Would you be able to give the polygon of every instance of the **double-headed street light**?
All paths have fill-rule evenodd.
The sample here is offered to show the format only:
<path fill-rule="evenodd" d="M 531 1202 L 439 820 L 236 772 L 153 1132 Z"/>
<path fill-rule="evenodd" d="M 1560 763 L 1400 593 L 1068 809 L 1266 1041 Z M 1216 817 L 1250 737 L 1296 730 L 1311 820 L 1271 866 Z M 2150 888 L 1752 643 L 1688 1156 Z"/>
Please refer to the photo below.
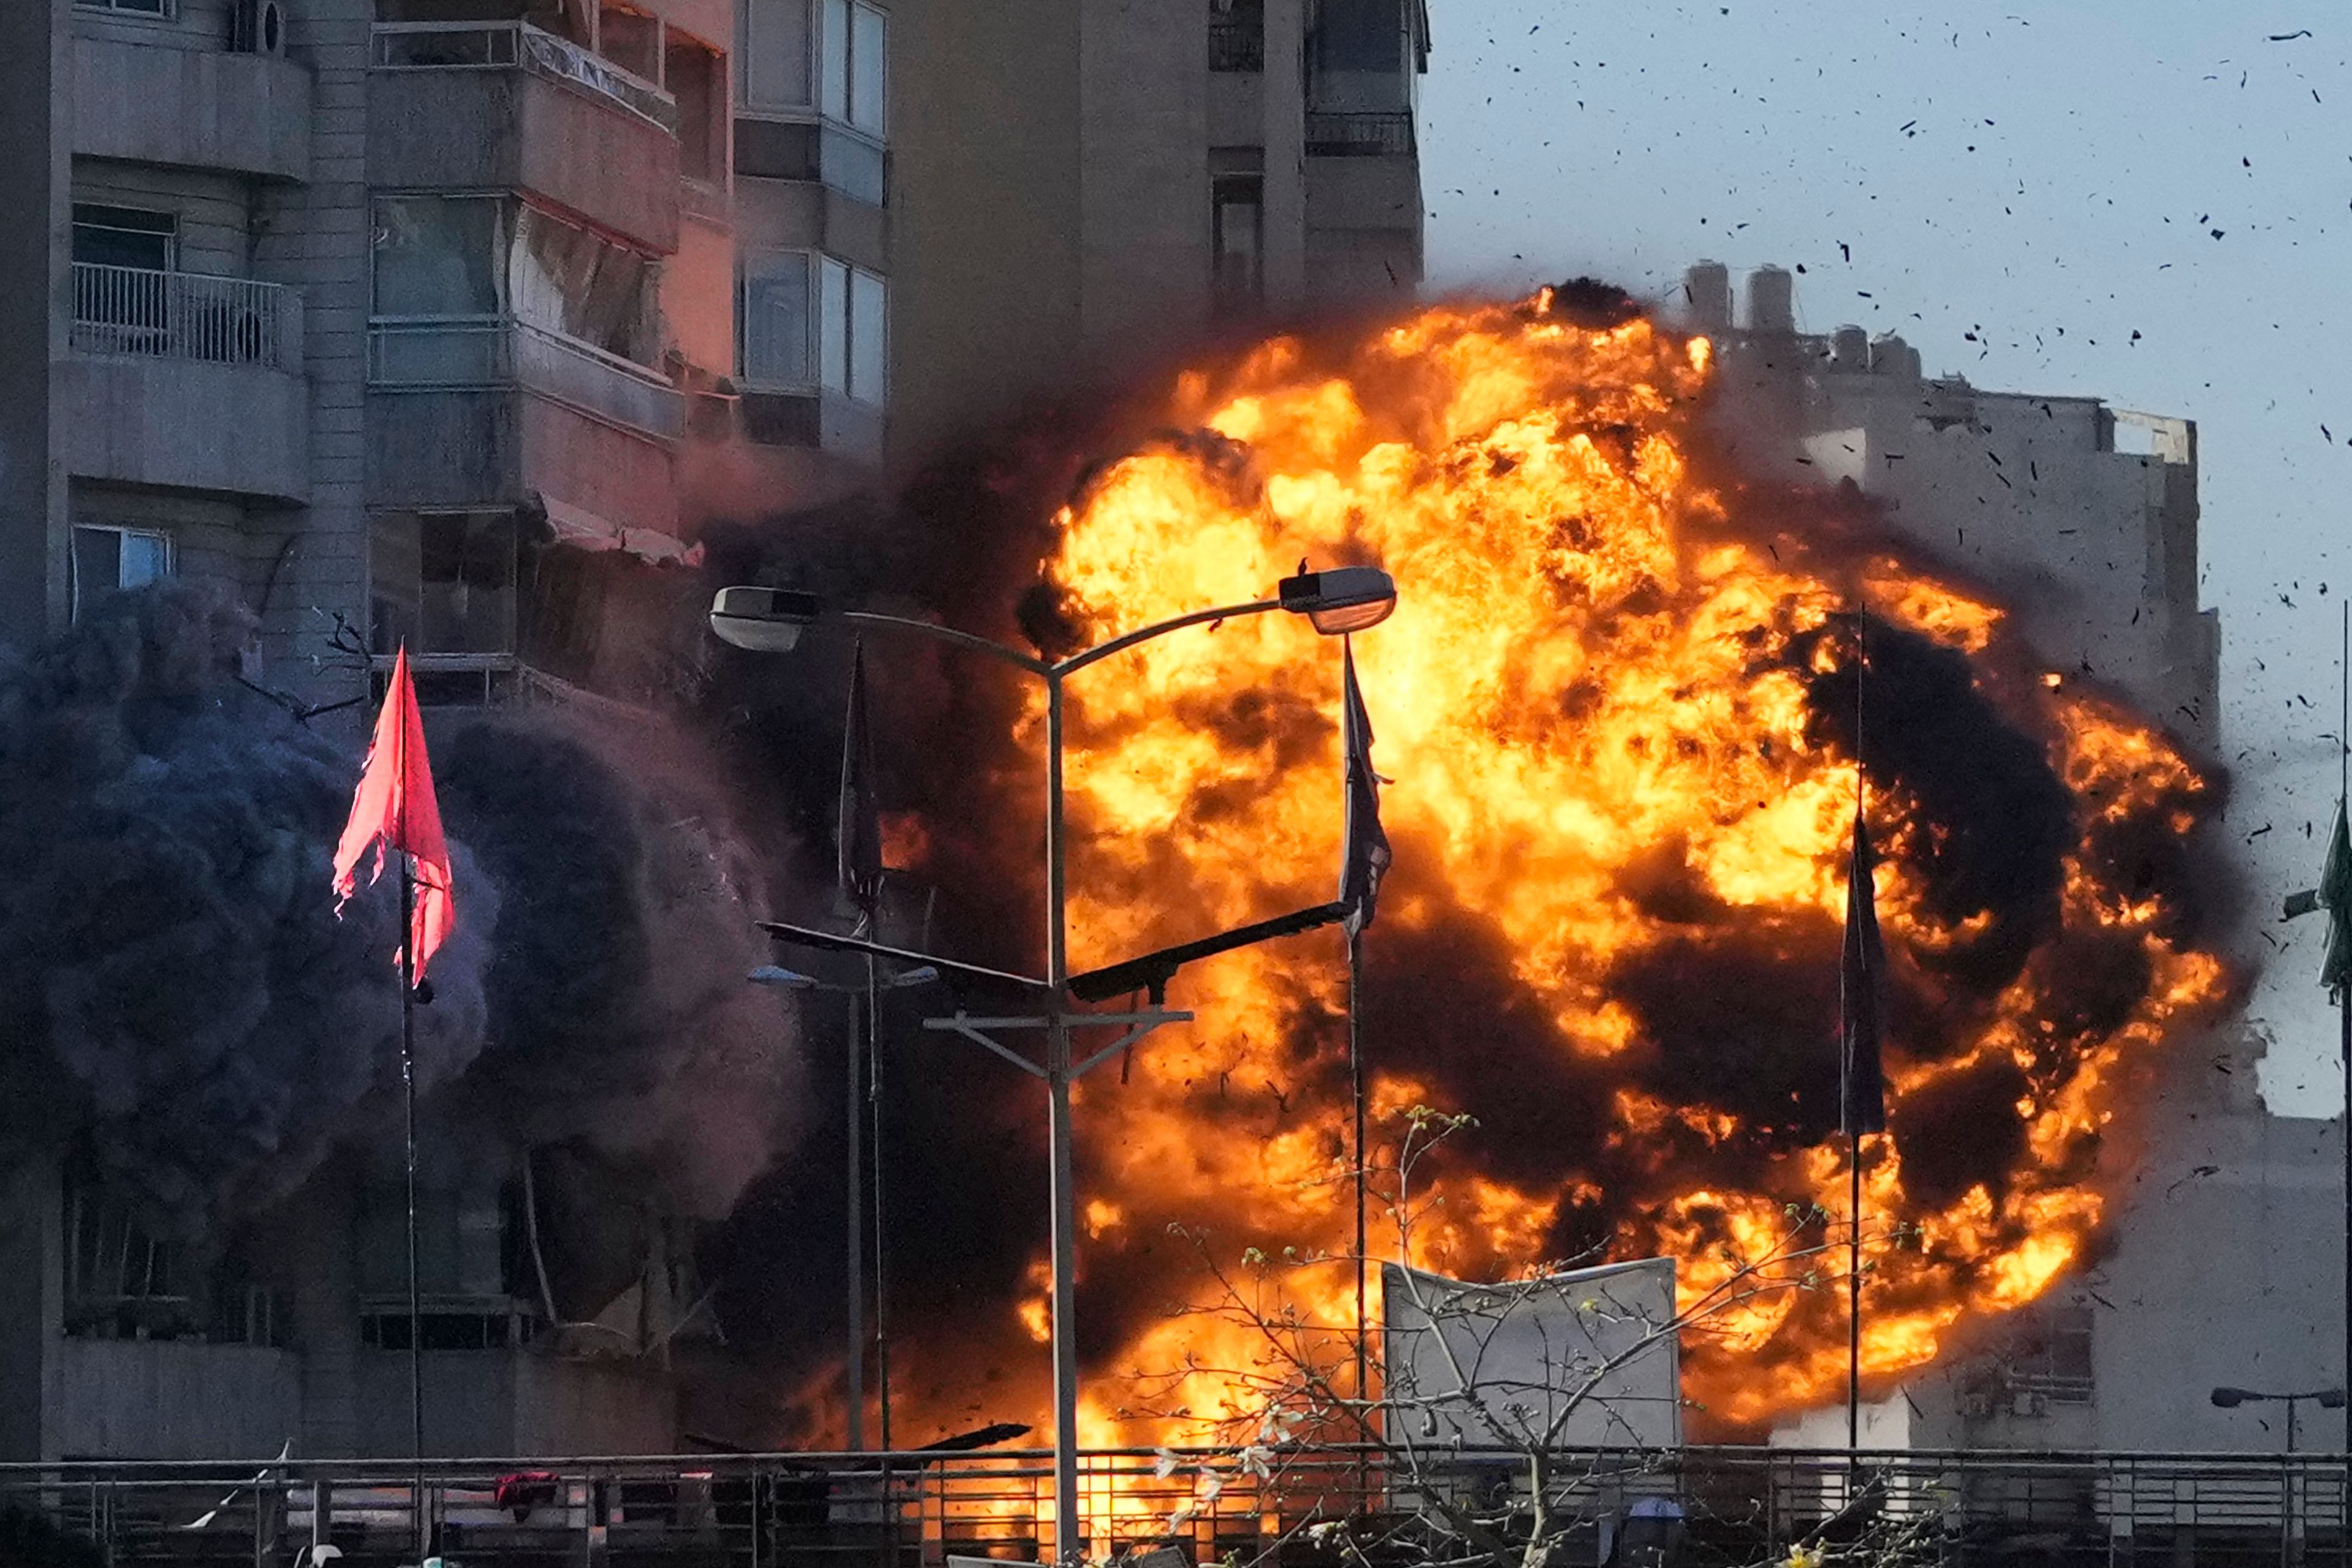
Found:
<path fill-rule="evenodd" d="M 987 656 L 1043 679 L 1046 688 L 1046 973 L 1020 975 L 772 922 L 766 929 L 784 940 L 929 966 L 953 974 L 1021 985 L 1043 994 L 1047 1008 L 1034 1016 L 974 1017 L 962 1013 L 926 1021 L 926 1028 L 962 1035 L 1045 1082 L 1049 1104 L 1056 1555 L 1066 1564 L 1078 1555 L 1077 1375 L 1074 1305 L 1076 1211 L 1070 1088 L 1080 1077 L 1163 1024 L 1190 1020 L 1191 1014 L 1167 1011 L 1160 1004 L 1166 980 L 1181 962 L 1339 920 L 1346 908 L 1335 902 L 1075 977 L 1068 969 L 1065 851 L 1064 691 L 1068 677 L 1118 652 L 1181 628 L 1277 611 L 1303 616 L 1324 636 L 1345 636 L 1384 621 L 1396 606 L 1396 586 L 1385 572 L 1368 566 L 1342 566 L 1312 573 L 1302 568 L 1267 599 L 1181 615 L 1120 636 L 1055 662 L 987 638 L 932 623 L 866 612 L 844 612 L 834 617 L 848 625 L 911 634 Z M 709 619 L 713 634 L 732 647 L 763 655 L 790 652 L 825 610 L 814 595 L 775 587 L 730 586 L 717 594 Z M 1102 999 L 1128 989 L 1150 989 L 1153 1004 L 1141 1012 L 1093 1013 L 1070 1010 L 1073 997 Z M 1080 1059 L 1071 1050 L 1074 1028 L 1115 1026 L 1118 1037 Z M 1001 1032 L 1044 1031 L 1046 1060 L 1038 1064 L 996 1037 Z"/>

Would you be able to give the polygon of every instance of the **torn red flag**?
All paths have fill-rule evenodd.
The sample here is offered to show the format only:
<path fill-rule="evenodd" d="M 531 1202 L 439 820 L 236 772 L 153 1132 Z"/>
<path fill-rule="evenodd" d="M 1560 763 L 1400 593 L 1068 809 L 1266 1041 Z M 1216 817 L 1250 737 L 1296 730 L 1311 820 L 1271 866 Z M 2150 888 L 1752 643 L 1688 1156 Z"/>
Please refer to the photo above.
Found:
<path fill-rule="evenodd" d="M 404 853 L 412 858 L 415 888 L 410 933 L 414 967 L 412 980 L 422 980 L 429 958 L 443 944 L 454 925 L 453 886 L 449 858 L 434 790 L 421 719 L 404 645 L 398 654 L 348 821 L 335 853 L 333 887 L 338 899 L 337 913 L 356 890 L 359 862 L 372 844 L 377 851 L 368 879 L 371 885 L 383 874 L 387 852 Z"/>

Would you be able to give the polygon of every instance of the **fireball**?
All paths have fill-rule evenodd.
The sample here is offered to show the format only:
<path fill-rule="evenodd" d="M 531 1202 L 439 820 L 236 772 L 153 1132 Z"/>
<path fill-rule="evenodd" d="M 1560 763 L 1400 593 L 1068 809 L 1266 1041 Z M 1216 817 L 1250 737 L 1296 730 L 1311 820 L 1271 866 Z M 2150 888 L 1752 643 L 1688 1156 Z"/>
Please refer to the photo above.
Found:
<path fill-rule="evenodd" d="M 1837 972 L 1849 838 L 1859 796 L 1881 852 L 1874 893 L 1892 962 L 1888 1133 L 1864 1142 L 1864 1374 L 1881 1385 L 2060 1280 L 2095 1245 L 2116 1159 L 2109 1129 L 2172 1033 L 2221 999 L 2228 976 L 2196 940 L 2179 847 L 2211 805 L 2211 784 L 2169 738 L 2113 698 L 2050 676 L 1997 603 L 1895 540 L 1858 500 L 1748 486 L 1710 458 L 1705 427 L 1712 345 L 1640 318 L 1600 326 L 1570 318 L 1548 293 L 1513 305 L 1444 305 L 1345 342 L 1285 338 L 1174 383 L 1158 413 L 1169 432 L 1102 468 L 1062 514 L 1043 576 L 1086 641 L 1215 604 L 1252 600 L 1299 563 L 1378 563 L 1401 587 L 1394 618 L 1356 643 L 1396 860 L 1366 944 L 1362 1020 L 1376 1124 L 1420 1100 L 1478 1120 L 1429 1163 L 1410 1228 L 1375 1225 L 1373 1251 L 1471 1278 L 1504 1278 L 1570 1258 L 1673 1254 L 1692 1305 L 1809 1224 L 1843 1270 L 1848 1166 L 1837 1126 Z M 1352 1240 L 1341 941 L 1327 932 L 1239 952 L 1185 972 L 1168 999 L 1198 1014 L 1080 1088 L 1087 1443 L 1165 1441 L 1234 1402 L 1217 1372 L 1249 1361 L 1245 1331 L 1195 1307 L 1218 1289 L 1170 1226 L 1204 1232 L 1220 1253 L 1345 1253 Z M 1265 616 L 1169 636 L 1103 663 L 1070 689 L 1073 966 L 1084 968 L 1328 899 L 1339 868 L 1339 651 L 1291 616 Z M 1685 1350 L 1686 1392 L 1726 1433 L 1841 1395 L 1846 1364 L 1843 1288 L 1753 1294 L 1693 1329 Z M 1344 1263 L 1290 1276 L 1300 1310 L 1351 1321 L 1353 1277 Z M 1160 1376 L 1154 1417 L 1129 1390 Z"/>

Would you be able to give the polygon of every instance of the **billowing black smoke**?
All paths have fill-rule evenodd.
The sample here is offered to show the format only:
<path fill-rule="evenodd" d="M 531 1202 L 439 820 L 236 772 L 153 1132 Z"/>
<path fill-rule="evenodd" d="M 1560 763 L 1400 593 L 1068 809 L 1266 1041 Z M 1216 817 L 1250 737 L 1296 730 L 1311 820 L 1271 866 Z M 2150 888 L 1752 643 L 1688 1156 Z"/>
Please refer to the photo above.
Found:
<path fill-rule="evenodd" d="M 379 1142 L 398 1118 L 397 911 L 390 879 L 334 911 L 329 866 L 359 772 L 359 747 L 315 733 L 237 679 L 251 618 L 217 588 L 178 582 L 105 599 L 59 640 L 0 668 L 0 1110 L 8 1149 L 88 1159 L 161 1230 L 196 1238 L 291 1190 L 340 1144 Z M 670 809 L 677 798 L 635 790 L 609 758 L 629 754 L 552 717 L 524 724 L 482 719 L 453 738 L 433 724 L 458 891 L 458 930 L 431 964 L 432 1001 L 417 1011 L 418 1072 L 429 1111 L 446 1107 L 513 1140 L 569 1141 L 640 1169 L 689 1212 L 719 1213 L 777 1146 L 790 1052 L 780 1015 L 755 1020 L 740 977 L 757 956 L 745 900 L 722 873 L 729 833 L 715 811 L 689 822 Z"/>

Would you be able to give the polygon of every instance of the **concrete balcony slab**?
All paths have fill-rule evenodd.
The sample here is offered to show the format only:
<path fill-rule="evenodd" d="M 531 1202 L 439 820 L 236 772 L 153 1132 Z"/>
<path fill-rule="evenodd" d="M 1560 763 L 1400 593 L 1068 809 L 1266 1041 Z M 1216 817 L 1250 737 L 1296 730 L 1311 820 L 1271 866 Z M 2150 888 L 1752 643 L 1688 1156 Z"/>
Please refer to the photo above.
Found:
<path fill-rule="evenodd" d="M 80 156 L 229 172 L 271 180 L 302 183 L 310 177 L 312 79 L 308 69 L 278 58 L 222 50 L 163 47 L 92 36 L 73 39 L 73 153 Z"/>
<path fill-rule="evenodd" d="M 63 447 L 68 473 L 76 478 L 298 504 L 308 500 L 310 490 L 307 388 L 301 376 L 261 364 L 134 355 L 76 354 L 62 363 Z"/>

